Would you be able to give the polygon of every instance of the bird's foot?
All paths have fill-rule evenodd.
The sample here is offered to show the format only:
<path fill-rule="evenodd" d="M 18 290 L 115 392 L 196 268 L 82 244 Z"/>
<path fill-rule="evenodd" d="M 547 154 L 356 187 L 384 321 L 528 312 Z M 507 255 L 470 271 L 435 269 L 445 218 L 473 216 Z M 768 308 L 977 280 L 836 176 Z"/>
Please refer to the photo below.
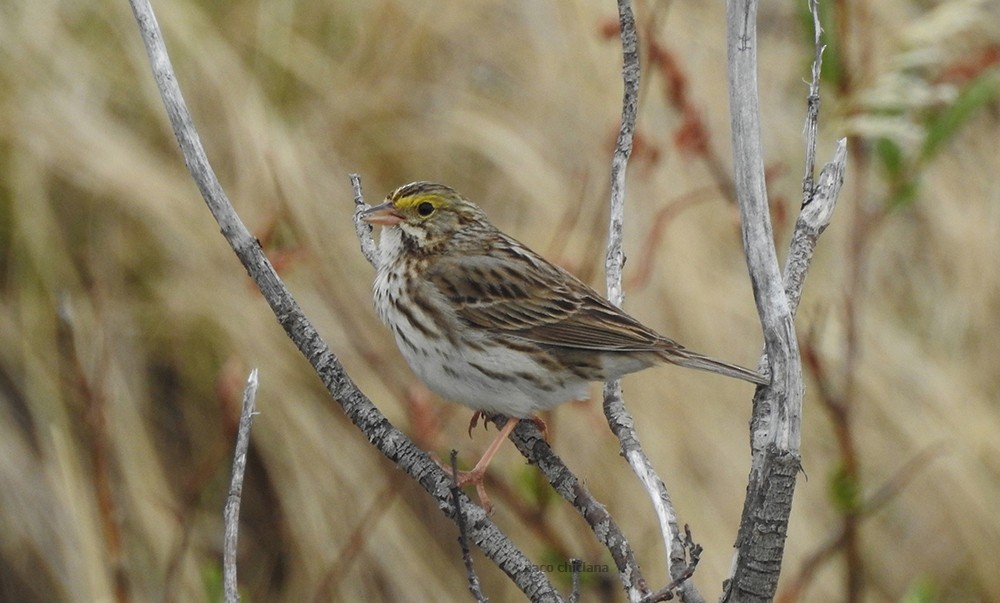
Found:
<path fill-rule="evenodd" d="M 468 428 L 468 434 L 471 439 L 472 435 L 472 431 L 476 426 L 477 428 L 480 418 L 483 418 L 484 422 L 484 429 L 488 423 L 486 415 L 481 411 L 476 410 L 472 416 Z"/>
<path fill-rule="evenodd" d="M 537 416 L 532 416 L 529 420 L 537 427 L 545 441 L 548 442 L 548 430 L 547 425 L 544 420 Z"/>
<path fill-rule="evenodd" d="M 468 434 L 471 439 L 472 435 L 472 430 L 478 426 L 480 418 L 483 420 L 484 428 L 486 428 L 492 417 L 481 411 L 474 411 L 468 427 Z M 548 430 L 546 422 L 541 418 L 537 416 L 532 416 L 529 420 L 536 426 L 541 433 L 544 439 L 548 442 Z"/>
<path fill-rule="evenodd" d="M 486 491 L 484 481 L 486 472 L 484 468 L 475 468 L 469 471 L 458 471 L 458 475 L 453 476 L 458 487 L 461 488 L 471 485 L 475 486 L 477 496 L 481 506 L 488 515 L 492 515 L 494 511 L 493 505 Z"/>

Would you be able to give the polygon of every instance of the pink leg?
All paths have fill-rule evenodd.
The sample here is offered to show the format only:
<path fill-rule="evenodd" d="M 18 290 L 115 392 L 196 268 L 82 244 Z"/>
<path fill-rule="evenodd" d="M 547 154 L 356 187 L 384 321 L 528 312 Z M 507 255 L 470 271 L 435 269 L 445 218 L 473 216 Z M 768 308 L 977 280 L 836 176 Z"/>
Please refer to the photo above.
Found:
<path fill-rule="evenodd" d="M 509 435 L 519 422 L 519 418 L 509 418 L 506 423 L 484 453 L 482 457 L 471 471 L 459 471 L 455 478 L 459 487 L 470 485 L 475 485 L 478 496 L 483 507 L 488 513 L 492 513 L 492 504 L 486 492 L 483 481 L 486 470 L 493 458 Z"/>

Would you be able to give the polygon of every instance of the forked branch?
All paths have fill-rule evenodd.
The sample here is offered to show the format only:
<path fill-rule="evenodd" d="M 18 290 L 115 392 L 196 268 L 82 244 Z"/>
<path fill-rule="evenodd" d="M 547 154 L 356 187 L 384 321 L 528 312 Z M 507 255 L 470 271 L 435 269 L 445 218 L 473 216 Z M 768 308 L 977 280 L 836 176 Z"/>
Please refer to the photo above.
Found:
<path fill-rule="evenodd" d="M 765 338 L 765 356 L 760 363 L 770 367 L 772 383 L 756 390 L 751 419 L 751 467 L 732 571 L 724 586 L 723 601 L 772 601 L 779 577 L 796 478 L 800 468 L 800 438 L 803 385 L 801 364 L 793 319 L 810 259 L 818 237 L 829 222 L 842 183 L 847 148 L 841 140 L 833 160 L 824 169 L 816 186 L 811 183 L 819 102 L 818 81 L 822 56 L 818 17 L 814 13 L 816 54 L 808 100 L 805 192 L 802 211 L 796 225 L 784 278 L 779 271 L 769 216 L 760 131 L 756 57 L 756 0 L 727 0 L 727 39 L 734 165 L 743 238 L 755 298 Z M 816 2 L 810 2 L 810 9 L 816 11 Z"/>

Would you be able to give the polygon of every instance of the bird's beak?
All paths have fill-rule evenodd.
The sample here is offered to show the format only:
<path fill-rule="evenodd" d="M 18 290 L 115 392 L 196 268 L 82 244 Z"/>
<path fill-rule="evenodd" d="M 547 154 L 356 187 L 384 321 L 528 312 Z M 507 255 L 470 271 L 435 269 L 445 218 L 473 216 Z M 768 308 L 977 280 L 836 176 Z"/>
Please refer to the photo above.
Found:
<path fill-rule="evenodd" d="M 370 224 L 375 224 L 385 226 L 391 226 L 396 225 L 404 220 L 404 216 L 393 207 L 392 202 L 387 202 L 380 205 L 369 208 L 361 213 L 361 219 Z"/>

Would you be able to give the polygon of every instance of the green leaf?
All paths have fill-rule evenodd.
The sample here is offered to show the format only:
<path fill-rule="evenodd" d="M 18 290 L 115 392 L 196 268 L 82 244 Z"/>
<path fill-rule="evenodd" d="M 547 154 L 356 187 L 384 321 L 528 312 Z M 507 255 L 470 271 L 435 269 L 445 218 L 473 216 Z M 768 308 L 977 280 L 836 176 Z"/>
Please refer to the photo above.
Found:
<path fill-rule="evenodd" d="M 911 178 L 897 183 L 890 195 L 888 199 L 889 209 L 894 210 L 903 208 L 912 204 L 918 199 L 919 185 L 920 183 L 918 178 Z"/>
<path fill-rule="evenodd" d="M 902 603 L 936 603 L 940 598 L 938 591 L 932 579 L 925 576 L 917 578 L 904 595 L 902 599 Z"/>
<path fill-rule="evenodd" d="M 1000 79 L 995 71 L 984 73 L 965 87 L 954 102 L 930 117 L 926 123 L 926 138 L 921 153 L 922 160 L 930 159 L 982 108 L 1000 98 Z"/>
<path fill-rule="evenodd" d="M 877 138 L 873 144 L 873 150 L 884 171 L 890 190 L 887 201 L 888 209 L 894 210 L 911 205 L 919 198 L 919 173 L 914 176 L 913 159 L 908 160 L 901 146 L 895 141 L 889 138 Z"/>
<path fill-rule="evenodd" d="M 831 497 L 834 504 L 840 511 L 846 514 L 854 511 L 859 507 L 860 501 L 860 488 L 855 477 L 849 474 L 844 466 L 840 464 L 832 473 L 829 480 L 829 485 Z"/>
<path fill-rule="evenodd" d="M 202 574 L 202 583 L 208 600 L 215 601 L 223 601 L 224 593 L 223 572 L 221 566 L 217 564 L 210 564 L 203 567 Z"/>
<path fill-rule="evenodd" d="M 543 512 L 555 498 L 556 494 L 547 481 L 541 475 L 537 468 L 533 466 L 524 465 L 516 475 L 515 482 L 517 486 L 517 491 L 523 496 L 525 500 L 536 504 L 540 512 Z"/>
<path fill-rule="evenodd" d="M 875 140 L 873 147 L 876 155 L 881 163 L 883 168 L 892 181 L 900 179 L 905 171 L 905 156 L 900 145 L 893 140 L 888 138 L 883 137 Z"/>

